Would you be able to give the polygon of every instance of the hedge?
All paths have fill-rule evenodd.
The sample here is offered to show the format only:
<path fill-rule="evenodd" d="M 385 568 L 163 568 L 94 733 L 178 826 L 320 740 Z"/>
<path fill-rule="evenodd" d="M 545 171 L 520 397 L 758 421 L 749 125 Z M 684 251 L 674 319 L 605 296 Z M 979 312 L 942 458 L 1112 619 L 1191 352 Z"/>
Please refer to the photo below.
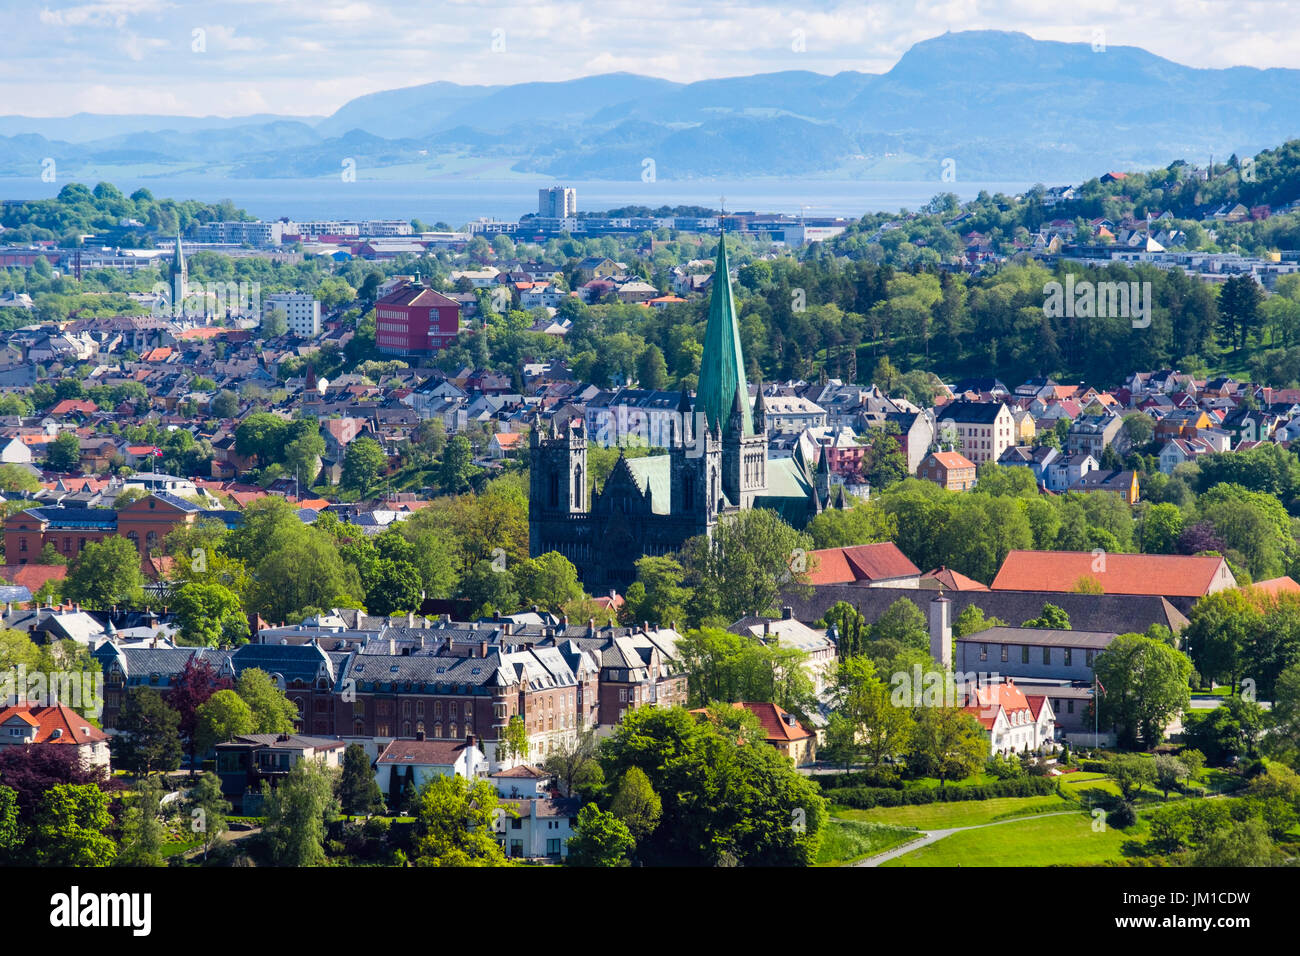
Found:
<path fill-rule="evenodd" d="M 894 770 L 877 769 L 879 770 L 869 769 L 855 772 L 811 774 L 809 778 L 824 790 L 835 790 L 853 787 L 891 789 L 902 789 L 904 784 L 898 772 Z"/>
<path fill-rule="evenodd" d="M 1003 797 L 1024 797 L 1049 795 L 1057 792 L 1056 779 L 1048 777 L 1027 777 L 1005 780 L 979 786 L 897 789 L 874 787 L 850 787 L 836 788 L 828 797 L 833 803 L 859 809 L 927 804 L 937 802 L 954 802 L 991 799 Z"/>

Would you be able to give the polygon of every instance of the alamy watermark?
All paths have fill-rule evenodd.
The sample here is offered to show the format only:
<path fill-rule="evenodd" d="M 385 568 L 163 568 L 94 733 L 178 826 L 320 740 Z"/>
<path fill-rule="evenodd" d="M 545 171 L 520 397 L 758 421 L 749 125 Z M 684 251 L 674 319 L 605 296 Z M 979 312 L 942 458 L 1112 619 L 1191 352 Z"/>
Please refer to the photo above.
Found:
<path fill-rule="evenodd" d="M 1148 328 L 1151 324 L 1152 296 L 1152 283 L 1148 281 L 1118 282 L 1114 281 L 1096 282 L 1089 280 L 1076 280 L 1073 273 L 1067 273 L 1064 284 L 1051 280 L 1043 286 L 1044 301 L 1043 314 L 1050 318 L 1131 318 L 1133 328 Z"/>
<path fill-rule="evenodd" d="M 261 308 L 260 283 L 244 281 L 237 282 L 208 282 L 189 281 L 183 282 L 178 275 L 171 285 L 163 282 L 155 283 L 151 289 L 155 297 L 151 310 L 153 317 L 163 319 L 231 315 L 260 316 Z"/>
<path fill-rule="evenodd" d="M 104 677 L 102 671 L 28 671 L 25 664 L 20 664 L 0 674 L 0 700 L 13 700 L 48 703 L 61 703 L 78 711 L 98 718 L 102 715 L 104 702 Z"/>

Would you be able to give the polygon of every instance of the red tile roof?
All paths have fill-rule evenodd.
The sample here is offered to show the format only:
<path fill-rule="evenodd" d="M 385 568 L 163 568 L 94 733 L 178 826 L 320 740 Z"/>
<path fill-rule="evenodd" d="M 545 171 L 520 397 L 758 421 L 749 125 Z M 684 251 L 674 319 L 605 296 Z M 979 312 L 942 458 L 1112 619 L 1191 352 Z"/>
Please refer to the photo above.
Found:
<path fill-rule="evenodd" d="M 816 550 L 809 553 L 809 583 L 816 584 L 849 583 L 920 575 L 920 571 L 892 541 L 872 544 Z"/>
<path fill-rule="evenodd" d="M 934 460 L 947 469 L 966 468 L 974 469 L 977 466 L 965 456 L 957 452 L 947 452 L 942 451 L 929 454 Z"/>
<path fill-rule="evenodd" d="M 774 703 L 760 702 L 733 702 L 731 707 L 746 709 L 757 716 L 762 727 L 768 742 L 788 742 L 802 740 L 812 737 L 812 732 L 805 728 L 794 715 L 790 714 Z M 707 709 L 702 708 L 691 711 L 695 714 L 707 714 Z"/>
<path fill-rule="evenodd" d="M 1013 551 L 1008 554 L 992 584 L 992 590 L 1072 592 L 1082 578 L 1090 578 L 1100 583 L 1105 594 L 1123 594 L 1196 597 L 1209 593 L 1216 583 L 1223 581 L 1230 587 L 1235 583 L 1222 556 L 1208 556 L 1129 554 L 1097 554 L 1090 552 Z"/>
<path fill-rule="evenodd" d="M 66 705 L 60 704 L 45 706 L 29 703 L 24 703 L 0 708 L 0 725 L 15 716 L 37 728 L 35 743 L 76 744 L 89 744 L 107 741 L 107 735 Z"/>
<path fill-rule="evenodd" d="M 1031 710 L 1030 705 L 1024 694 L 1009 678 L 1005 683 L 979 685 L 972 691 L 975 702 L 963 709 L 976 717 L 985 728 L 992 730 L 999 710 L 1007 711 L 1008 717 L 1019 712 Z"/>
<path fill-rule="evenodd" d="M 966 591 L 989 591 L 989 587 L 978 581 L 942 566 L 921 576 L 927 579 L 934 579 L 940 582 L 944 588 L 951 590 Z"/>
<path fill-rule="evenodd" d="M 1284 576 L 1253 583 L 1251 589 L 1268 594 L 1289 593 L 1295 593 L 1300 592 L 1300 584 L 1288 576 Z"/>

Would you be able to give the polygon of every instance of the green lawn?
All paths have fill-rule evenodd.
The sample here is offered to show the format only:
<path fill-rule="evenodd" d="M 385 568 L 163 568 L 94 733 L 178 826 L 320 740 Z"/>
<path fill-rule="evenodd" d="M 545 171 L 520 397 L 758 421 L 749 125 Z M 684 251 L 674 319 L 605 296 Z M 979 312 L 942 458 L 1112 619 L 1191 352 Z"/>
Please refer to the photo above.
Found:
<path fill-rule="evenodd" d="M 1077 805 L 1053 794 L 1039 797 L 1009 797 L 980 800 L 891 807 L 879 807 L 866 810 L 832 807 L 832 815 L 841 819 L 880 823 L 929 830 L 976 825 L 1022 815 L 1076 809 Z"/>
<path fill-rule="evenodd" d="M 957 833 L 882 864 L 886 866 L 918 866 L 941 867 L 974 866 L 1022 866 L 1073 865 L 1121 861 L 1124 857 L 1123 846 L 1142 830 L 1140 825 L 1125 832 L 1108 827 L 1095 832 L 1091 816 L 1078 813 L 1008 823 Z"/>
<path fill-rule="evenodd" d="M 838 866 L 880 853 L 919 837 L 919 833 L 915 829 L 852 820 L 830 818 L 819 849 L 816 866 Z"/>

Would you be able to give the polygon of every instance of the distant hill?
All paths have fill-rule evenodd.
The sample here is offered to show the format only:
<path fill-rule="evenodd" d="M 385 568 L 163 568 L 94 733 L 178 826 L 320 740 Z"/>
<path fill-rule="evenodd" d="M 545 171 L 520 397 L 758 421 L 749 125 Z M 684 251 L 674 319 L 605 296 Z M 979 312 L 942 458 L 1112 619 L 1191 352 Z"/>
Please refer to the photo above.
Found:
<path fill-rule="evenodd" d="M 1130 46 L 1094 52 L 1090 44 L 1039 41 L 1019 33 L 972 31 L 946 34 L 915 44 L 887 74 L 786 72 L 681 83 L 624 73 L 561 81 L 478 87 L 441 82 L 359 96 L 324 119 L 285 117 L 202 118 L 81 116 L 55 120 L 0 116 L 0 175 L 30 175 L 32 157 L 53 156 L 69 176 L 85 165 L 136 161 L 206 170 L 215 175 L 289 177 L 337 174 L 340 156 L 353 157 L 361 171 L 409 164 L 434 169 L 449 162 L 496 165 L 561 179 L 636 179 L 646 158 L 654 159 L 658 178 L 786 176 L 940 180 L 945 158 L 954 160 L 957 179 L 1076 182 L 1103 168 L 1150 169 L 1175 160 L 1248 155 L 1300 135 L 1300 70 L 1239 67 L 1219 70 L 1189 68 Z"/>

